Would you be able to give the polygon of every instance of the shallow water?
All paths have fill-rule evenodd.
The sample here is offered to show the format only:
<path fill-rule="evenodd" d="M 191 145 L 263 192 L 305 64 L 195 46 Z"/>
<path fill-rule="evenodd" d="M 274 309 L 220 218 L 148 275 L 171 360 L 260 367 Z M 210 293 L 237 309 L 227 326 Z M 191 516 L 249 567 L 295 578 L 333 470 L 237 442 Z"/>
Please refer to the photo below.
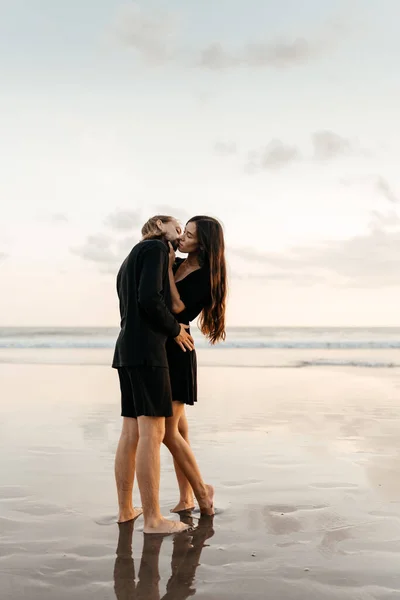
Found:
<path fill-rule="evenodd" d="M 64 364 L 53 350 L 52 364 L 0 364 L 0 580 L 3 599 L 78 599 L 187 598 L 195 592 L 200 600 L 252 598 L 386 600 L 400 597 L 399 555 L 400 535 L 399 375 L 396 369 L 360 369 L 322 366 L 317 369 L 206 368 L 199 368 L 200 403 L 189 411 L 192 444 L 205 478 L 215 485 L 218 514 L 188 536 L 146 541 L 142 520 L 122 528 L 113 521 L 116 509 L 112 464 L 120 427 L 118 382 L 114 371 L 105 366 Z M 162 450 L 162 509 L 166 515 L 178 496 L 169 452 Z M 244 364 L 243 351 L 232 351 L 235 362 Z"/>

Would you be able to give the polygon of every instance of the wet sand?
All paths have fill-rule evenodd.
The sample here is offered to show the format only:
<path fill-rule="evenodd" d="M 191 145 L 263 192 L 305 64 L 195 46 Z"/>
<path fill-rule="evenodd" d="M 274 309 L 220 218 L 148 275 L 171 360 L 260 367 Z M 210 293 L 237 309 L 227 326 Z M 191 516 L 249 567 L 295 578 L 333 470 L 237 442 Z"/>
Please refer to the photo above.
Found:
<path fill-rule="evenodd" d="M 199 405 L 188 411 L 193 446 L 206 479 L 215 485 L 218 514 L 211 520 L 202 520 L 193 534 L 161 539 L 144 537 L 142 520 L 120 527 L 113 521 L 116 509 L 112 464 L 120 428 L 118 383 L 115 372 L 102 365 L 19 364 L 16 352 L 14 364 L 0 363 L 0 585 L 2 600 L 17 599 L 156 599 L 183 600 L 195 594 L 198 600 L 235 599 L 330 600 L 387 600 L 400 598 L 400 465 L 399 370 L 328 367 L 305 369 L 202 367 L 199 374 Z M 163 448 L 162 507 L 165 515 L 178 499 L 170 455 Z M 234 351 L 235 364 L 246 364 L 246 351 Z"/>

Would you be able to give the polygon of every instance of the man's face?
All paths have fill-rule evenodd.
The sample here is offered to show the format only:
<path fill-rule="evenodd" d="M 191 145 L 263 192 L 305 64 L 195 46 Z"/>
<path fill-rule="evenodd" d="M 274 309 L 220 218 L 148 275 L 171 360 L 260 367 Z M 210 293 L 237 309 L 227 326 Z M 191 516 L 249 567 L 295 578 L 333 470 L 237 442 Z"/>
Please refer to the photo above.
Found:
<path fill-rule="evenodd" d="M 166 240 L 170 241 L 175 251 L 177 249 L 182 231 L 179 222 L 174 219 L 167 223 L 162 223 L 162 229 L 164 232 Z"/>

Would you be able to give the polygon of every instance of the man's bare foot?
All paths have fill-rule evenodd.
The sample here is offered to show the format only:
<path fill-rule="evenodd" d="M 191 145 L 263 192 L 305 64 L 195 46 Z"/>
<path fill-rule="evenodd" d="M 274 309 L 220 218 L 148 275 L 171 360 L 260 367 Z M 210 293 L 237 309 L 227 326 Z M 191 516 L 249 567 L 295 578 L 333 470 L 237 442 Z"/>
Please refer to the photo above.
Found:
<path fill-rule="evenodd" d="M 124 511 L 120 511 L 117 522 L 120 523 L 129 522 L 127 521 L 132 521 L 138 518 L 143 512 L 142 508 L 141 507 L 139 508 L 134 508 L 127 510 Z"/>
<path fill-rule="evenodd" d="M 144 529 L 144 533 L 149 534 L 160 534 L 167 535 L 176 534 L 187 530 L 191 527 L 184 523 L 163 518 L 162 517 L 159 521 L 154 523 L 150 526 L 145 524 Z"/>
<path fill-rule="evenodd" d="M 195 506 L 194 505 L 194 499 L 192 499 L 188 501 L 182 501 L 182 500 L 178 503 L 176 507 L 170 510 L 171 513 L 175 513 L 186 512 L 194 510 Z"/>
<path fill-rule="evenodd" d="M 211 516 L 215 514 L 214 505 L 214 488 L 210 485 L 206 485 L 207 491 L 207 496 L 201 503 L 201 505 L 199 502 L 200 510 L 201 514 Z"/>

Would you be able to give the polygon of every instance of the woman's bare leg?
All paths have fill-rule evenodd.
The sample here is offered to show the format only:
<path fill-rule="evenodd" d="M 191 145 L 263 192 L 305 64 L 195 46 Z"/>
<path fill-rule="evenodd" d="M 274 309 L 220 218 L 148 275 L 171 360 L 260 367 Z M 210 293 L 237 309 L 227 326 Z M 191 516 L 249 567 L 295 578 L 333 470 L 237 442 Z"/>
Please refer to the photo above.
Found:
<path fill-rule="evenodd" d="M 194 496 L 193 491 L 188 480 L 180 468 L 175 459 L 174 460 L 174 465 L 179 488 L 180 494 L 180 498 L 176 507 L 171 510 L 171 512 L 176 513 L 194 509 Z M 190 445 L 188 433 L 188 424 L 184 404 L 177 402 L 173 402 L 173 406 L 174 414 L 177 413 L 178 423 L 178 431 L 186 442 Z M 180 416 L 179 418 L 178 412 Z"/>
<path fill-rule="evenodd" d="M 190 445 L 183 438 L 178 429 L 178 425 L 183 409 L 183 405 L 178 403 L 174 412 L 174 416 L 165 419 L 165 436 L 163 442 L 167 446 L 182 472 L 188 480 L 192 488 L 199 505 L 201 513 L 210 515 L 214 514 L 213 500 L 214 496 L 214 491 L 212 486 L 205 484 L 200 473 L 197 463 Z"/>

